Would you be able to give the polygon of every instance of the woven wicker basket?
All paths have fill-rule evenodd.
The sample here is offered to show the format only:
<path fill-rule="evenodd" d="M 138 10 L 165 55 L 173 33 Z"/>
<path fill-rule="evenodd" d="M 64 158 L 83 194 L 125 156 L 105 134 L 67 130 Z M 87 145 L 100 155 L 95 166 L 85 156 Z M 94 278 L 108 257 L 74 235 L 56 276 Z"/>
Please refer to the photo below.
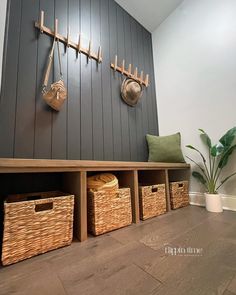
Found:
<path fill-rule="evenodd" d="M 159 185 L 145 186 L 140 186 L 139 189 L 139 193 L 140 213 L 140 218 L 143 220 L 157 216 L 166 213 L 166 195 L 165 184 L 157 184 Z"/>
<path fill-rule="evenodd" d="M 59 192 L 47 192 L 43 193 L 24 194 L 11 196 L 8 197 L 4 204 L 4 232 L 3 237 L 2 260 L 3 265 L 8 265 L 57 248 L 71 244 L 72 239 L 74 200 L 74 196 Z"/>
<path fill-rule="evenodd" d="M 183 181 L 179 182 L 171 182 L 170 185 L 170 190 L 171 208 L 173 209 L 177 209 L 189 205 L 189 182 L 187 181 Z"/>
<path fill-rule="evenodd" d="M 131 205 L 131 197 L 129 188 L 122 189 L 111 191 L 100 191 L 96 192 L 88 191 L 88 227 L 89 231 L 96 236 L 119 228 L 124 227 L 131 224 L 132 220 Z"/>

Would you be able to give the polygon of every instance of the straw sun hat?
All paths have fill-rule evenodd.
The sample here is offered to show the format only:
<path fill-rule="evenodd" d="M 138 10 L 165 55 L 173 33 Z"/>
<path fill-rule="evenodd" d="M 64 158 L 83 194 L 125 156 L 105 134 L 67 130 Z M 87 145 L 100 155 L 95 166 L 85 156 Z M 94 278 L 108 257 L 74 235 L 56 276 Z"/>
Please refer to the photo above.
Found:
<path fill-rule="evenodd" d="M 137 104 L 142 94 L 142 86 L 137 82 L 131 78 L 125 78 L 121 86 L 121 95 L 125 103 L 133 107 Z"/>
<path fill-rule="evenodd" d="M 112 190 L 115 190 L 119 188 L 118 184 L 118 180 L 115 175 L 114 175 L 110 173 L 100 173 L 102 174 L 98 174 L 88 177 L 87 182 L 87 188 L 91 191 Z"/>

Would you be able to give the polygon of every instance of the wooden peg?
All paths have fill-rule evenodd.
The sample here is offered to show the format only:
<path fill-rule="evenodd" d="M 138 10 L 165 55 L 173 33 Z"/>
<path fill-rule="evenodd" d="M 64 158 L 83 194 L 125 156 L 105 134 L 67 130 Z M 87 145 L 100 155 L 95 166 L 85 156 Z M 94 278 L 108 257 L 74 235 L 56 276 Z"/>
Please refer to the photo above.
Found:
<path fill-rule="evenodd" d="M 88 53 L 88 57 L 91 58 L 91 51 L 92 43 L 90 39 L 89 44 Z"/>
<path fill-rule="evenodd" d="M 147 87 L 149 84 L 149 75 L 147 73 L 145 80 L 145 86 Z"/>
<path fill-rule="evenodd" d="M 70 45 L 70 26 L 68 26 L 67 37 L 67 46 L 69 49 Z"/>
<path fill-rule="evenodd" d="M 129 64 L 128 69 L 128 73 L 131 77 L 132 66 L 133 65 Z"/>
<path fill-rule="evenodd" d="M 55 19 L 54 30 L 54 38 L 57 39 L 58 31 L 58 19 Z"/>
<path fill-rule="evenodd" d="M 121 73 L 123 74 L 125 70 L 125 60 L 123 60 L 122 63 Z"/>
<path fill-rule="evenodd" d="M 115 72 L 117 68 L 117 65 L 118 59 L 116 54 L 115 56 L 114 69 Z"/>
<path fill-rule="evenodd" d="M 140 78 L 141 82 L 143 82 L 143 71 L 141 71 Z"/>
<path fill-rule="evenodd" d="M 101 46 L 99 46 L 98 53 L 98 63 L 101 63 L 102 61 L 102 50 Z"/>
<path fill-rule="evenodd" d="M 41 11 L 40 18 L 40 23 L 39 21 L 40 27 L 40 32 L 43 33 L 44 31 L 44 11 Z"/>
<path fill-rule="evenodd" d="M 81 34 L 79 34 L 78 47 L 77 47 L 80 54 L 81 50 L 81 42 L 82 44 Z"/>
<path fill-rule="evenodd" d="M 136 66 L 134 73 L 134 77 L 137 78 L 138 78 L 138 70 Z"/>

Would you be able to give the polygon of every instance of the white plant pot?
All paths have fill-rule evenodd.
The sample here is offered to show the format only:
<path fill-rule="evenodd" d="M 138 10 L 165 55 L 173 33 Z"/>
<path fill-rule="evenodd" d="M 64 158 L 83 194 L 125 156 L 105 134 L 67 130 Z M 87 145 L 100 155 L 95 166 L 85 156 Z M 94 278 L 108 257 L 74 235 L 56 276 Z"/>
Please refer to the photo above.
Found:
<path fill-rule="evenodd" d="M 211 194 L 205 193 L 206 207 L 207 211 L 212 212 L 218 213 L 223 212 L 222 200 L 221 195 L 217 194 Z"/>

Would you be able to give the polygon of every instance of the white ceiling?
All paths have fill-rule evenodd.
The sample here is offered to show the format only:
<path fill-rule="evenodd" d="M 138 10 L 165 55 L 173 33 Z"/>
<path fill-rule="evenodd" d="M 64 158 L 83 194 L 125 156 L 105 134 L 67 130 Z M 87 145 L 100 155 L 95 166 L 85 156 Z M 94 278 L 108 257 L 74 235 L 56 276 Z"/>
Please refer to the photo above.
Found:
<path fill-rule="evenodd" d="M 122 7 L 148 30 L 152 32 L 174 11 L 183 0 L 114 0 Z"/>

